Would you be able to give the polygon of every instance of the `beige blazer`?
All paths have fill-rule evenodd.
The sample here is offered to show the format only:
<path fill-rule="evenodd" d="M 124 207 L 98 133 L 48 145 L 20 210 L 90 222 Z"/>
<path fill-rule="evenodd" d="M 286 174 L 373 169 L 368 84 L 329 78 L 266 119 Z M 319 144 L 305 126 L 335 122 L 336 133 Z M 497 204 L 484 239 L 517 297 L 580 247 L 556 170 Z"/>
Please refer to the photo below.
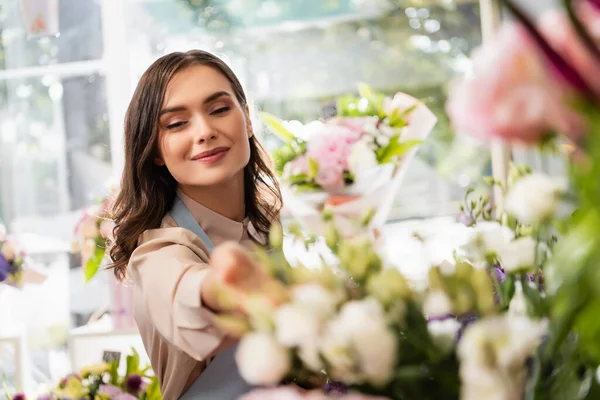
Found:
<path fill-rule="evenodd" d="M 202 283 L 209 267 L 207 248 L 195 234 L 178 226 L 168 213 L 164 218 L 160 228 L 148 230 L 140 236 L 138 246 L 131 256 L 128 267 L 128 274 L 134 283 L 134 316 L 154 372 L 159 380 L 165 400 L 178 399 L 206 368 L 209 360 L 227 345 L 224 335 L 212 325 L 214 314 L 202 306 L 201 297 Z M 179 192 L 180 197 L 216 247 L 226 241 L 236 241 L 245 245 L 251 245 L 250 235 L 257 238 L 256 232 L 248 221 L 236 222 L 212 211 Z"/>

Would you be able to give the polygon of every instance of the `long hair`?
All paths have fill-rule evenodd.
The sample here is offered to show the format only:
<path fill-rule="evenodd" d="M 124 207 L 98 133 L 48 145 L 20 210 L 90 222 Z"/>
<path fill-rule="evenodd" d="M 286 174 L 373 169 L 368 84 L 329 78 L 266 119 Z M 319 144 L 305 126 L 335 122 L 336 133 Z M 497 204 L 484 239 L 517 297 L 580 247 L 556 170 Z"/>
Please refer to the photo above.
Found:
<path fill-rule="evenodd" d="M 124 135 L 125 147 L 125 163 L 119 193 L 114 203 L 112 212 L 115 223 L 115 239 L 110 249 L 111 265 L 118 280 L 126 279 L 128 261 L 137 246 L 139 236 L 146 230 L 160 227 L 163 217 L 170 211 L 176 195 L 177 183 L 166 167 L 156 165 L 154 160 L 158 153 L 159 127 L 159 114 L 167 87 L 173 76 L 187 67 L 195 65 L 206 65 L 218 70 L 228 79 L 241 106 L 247 110 L 247 99 L 241 84 L 231 69 L 219 58 L 207 52 L 195 50 L 184 53 L 180 52 L 168 54 L 155 61 L 141 77 L 127 111 L 125 119 Z M 250 159 L 244 170 L 244 182 L 246 215 L 259 234 L 267 235 L 271 225 L 278 219 L 282 204 L 280 189 L 271 167 L 271 159 L 253 134 L 250 138 Z"/>

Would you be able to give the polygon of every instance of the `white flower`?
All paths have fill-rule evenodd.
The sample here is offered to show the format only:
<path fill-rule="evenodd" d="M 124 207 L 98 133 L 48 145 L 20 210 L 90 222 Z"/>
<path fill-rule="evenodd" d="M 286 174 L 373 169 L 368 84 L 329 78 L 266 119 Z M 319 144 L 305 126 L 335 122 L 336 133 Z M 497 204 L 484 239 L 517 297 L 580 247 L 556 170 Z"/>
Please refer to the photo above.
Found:
<path fill-rule="evenodd" d="M 307 309 L 311 312 L 317 314 L 321 318 L 327 318 L 335 312 L 336 308 L 340 301 L 340 297 L 324 287 L 324 286 L 317 284 L 303 284 L 294 287 L 292 290 L 292 302 Z"/>
<path fill-rule="evenodd" d="M 500 248 L 498 252 L 502 267 L 508 272 L 523 271 L 527 271 L 533 269 L 535 266 L 536 246 L 536 241 L 530 237 L 523 237 L 505 244 L 504 247 Z"/>
<path fill-rule="evenodd" d="M 546 329 L 546 321 L 535 321 L 523 316 L 513 316 L 506 314 L 480 320 L 466 328 L 463 336 L 458 345 L 457 354 L 460 362 L 461 390 L 461 399 L 473 400 L 478 399 L 496 399 L 501 400 L 522 398 L 527 372 L 526 359 L 534 354 L 541 341 Z"/>
<path fill-rule="evenodd" d="M 527 300 L 523 292 L 522 283 L 519 281 L 515 281 L 515 291 L 509 305 L 508 313 L 512 315 L 519 316 L 527 316 L 527 311 L 528 305 Z"/>
<path fill-rule="evenodd" d="M 14 245 L 11 241 L 5 241 L 1 243 L 0 252 L 4 257 L 7 261 L 11 262 L 15 259 L 16 255 L 16 249 Z"/>
<path fill-rule="evenodd" d="M 492 361 L 498 368 L 506 368 L 520 366 L 524 366 L 526 359 L 533 354 L 540 343 L 547 324 L 543 321 L 532 320 L 525 316 L 513 316 L 506 314 L 503 315 L 479 320 L 466 328 L 458 347 L 457 354 L 462 363 L 474 363 L 482 365 L 489 365 Z"/>
<path fill-rule="evenodd" d="M 530 224 L 536 223 L 553 215 L 557 208 L 560 196 L 566 189 L 565 184 L 553 179 L 546 175 L 542 174 L 532 174 L 519 179 L 510 190 L 506 198 L 506 211 L 518 219 L 521 223 Z"/>
<path fill-rule="evenodd" d="M 452 317 L 444 320 L 436 320 L 428 322 L 428 330 L 435 344 L 444 352 L 449 352 L 453 347 L 456 341 L 457 336 L 462 324 Z"/>
<path fill-rule="evenodd" d="M 319 350 L 318 341 L 321 338 L 316 338 L 316 340 L 303 340 L 298 349 L 298 355 L 300 359 L 308 369 L 314 372 L 320 372 L 324 367 L 321 358 Z"/>
<path fill-rule="evenodd" d="M 289 351 L 278 343 L 272 335 L 266 333 L 254 332 L 243 337 L 239 344 L 235 357 L 240 373 L 246 382 L 255 385 L 271 385 L 279 383 L 290 371 L 292 364 L 291 357 Z"/>
<path fill-rule="evenodd" d="M 481 265 L 488 255 L 495 255 L 509 242 L 514 238 L 514 232 L 507 227 L 497 222 L 484 221 L 478 223 L 475 227 L 471 229 L 470 237 L 466 245 L 462 246 L 461 249 L 469 260 L 475 265 Z"/>
<path fill-rule="evenodd" d="M 277 309 L 274 314 L 274 318 L 277 340 L 285 346 L 290 347 L 298 346 L 305 341 L 314 341 L 319 333 L 320 323 L 317 315 L 316 315 L 308 309 L 292 304 L 284 304 Z"/>
<path fill-rule="evenodd" d="M 389 381 L 393 372 L 396 361 L 397 343 L 395 335 L 387 325 L 383 309 L 378 301 L 373 298 L 369 298 L 359 301 L 352 301 L 345 304 L 337 317 L 328 324 L 321 345 L 321 352 L 332 368 L 335 378 L 351 384 L 367 381 L 375 385 L 383 385 Z"/>
<path fill-rule="evenodd" d="M 350 172 L 355 175 L 360 171 L 371 168 L 377 167 L 378 163 L 374 151 L 369 148 L 368 144 L 364 141 L 360 140 L 353 145 L 350 154 L 348 158 L 348 163 Z"/>
<path fill-rule="evenodd" d="M 425 299 L 423 306 L 423 312 L 427 317 L 444 316 L 451 314 L 453 310 L 452 303 L 450 299 L 444 292 L 440 290 L 436 290 L 428 294 Z"/>

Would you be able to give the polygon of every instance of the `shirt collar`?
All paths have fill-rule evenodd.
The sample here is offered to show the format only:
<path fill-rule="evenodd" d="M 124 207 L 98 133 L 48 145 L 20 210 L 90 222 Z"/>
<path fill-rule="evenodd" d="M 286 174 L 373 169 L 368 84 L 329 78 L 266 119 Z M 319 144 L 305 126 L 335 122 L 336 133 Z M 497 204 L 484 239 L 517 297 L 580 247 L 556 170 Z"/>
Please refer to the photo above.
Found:
<path fill-rule="evenodd" d="M 215 245 L 227 241 L 235 241 L 239 242 L 247 236 L 247 232 L 249 221 L 247 217 L 241 222 L 236 221 L 228 218 L 204 206 L 183 193 L 180 189 L 177 193 L 192 215 L 213 242 Z"/>

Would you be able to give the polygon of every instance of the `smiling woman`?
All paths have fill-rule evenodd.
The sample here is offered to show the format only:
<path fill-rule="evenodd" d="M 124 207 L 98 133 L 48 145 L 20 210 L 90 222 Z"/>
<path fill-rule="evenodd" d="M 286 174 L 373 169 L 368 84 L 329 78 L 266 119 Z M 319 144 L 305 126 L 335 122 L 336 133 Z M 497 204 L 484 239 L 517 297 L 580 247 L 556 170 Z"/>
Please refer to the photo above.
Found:
<path fill-rule="evenodd" d="M 189 389 L 216 354 L 216 364 L 233 353 L 225 351 L 233 344 L 213 325 L 215 314 L 243 303 L 247 291 L 259 289 L 271 282 L 240 245 L 223 242 L 237 242 L 243 245 L 264 244 L 271 224 L 278 223 L 282 197 L 265 153 L 254 135 L 244 92 L 236 76 L 224 62 L 206 51 L 191 51 L 186 53 L 172 53 L 157 60 L 142 76 L 127 112 L 125 127 L 125 166 L 121 183 L 121 191 L 115 203 L 115 240 L 111 253 L 115 274 L 119 279 L 131 278 L 135 285 L 135 318 L 153 368 L 159 379 L 164 398 L 176 399 Z M 220 399 L 234 398 L 247 389 L 231 361 L 231 368 L 220 375 L 221 387 L 228 390 L 225 397 L 219 392 Z M 231 294 L 232 303 L 221 304 L 219 294 L 224 289 Z M 194 393 L 205 389 L 194 386 Z"/>

